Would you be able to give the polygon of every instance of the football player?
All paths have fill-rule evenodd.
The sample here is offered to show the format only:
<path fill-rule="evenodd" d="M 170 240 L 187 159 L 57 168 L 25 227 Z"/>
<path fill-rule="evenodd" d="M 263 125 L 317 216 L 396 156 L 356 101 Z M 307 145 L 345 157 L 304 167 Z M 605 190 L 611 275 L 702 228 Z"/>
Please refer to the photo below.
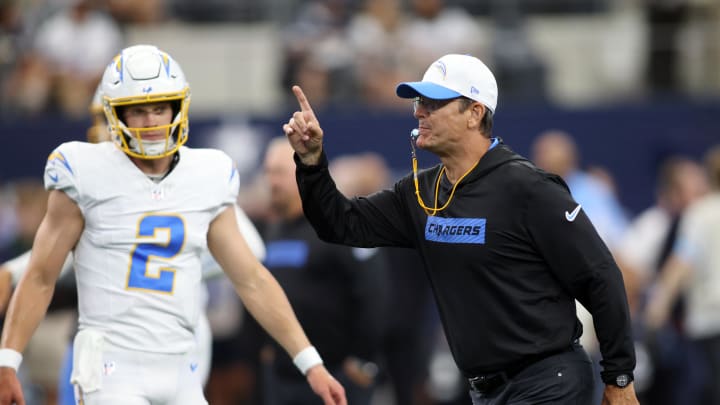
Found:
<path fill-rule="evenodd" d="M 253 255 L 237 227 L 234 206 L 238 190 L 238 174 L 229 157 L 218 150 L 183 147 L 188 137 L 189 86 L 179 65 L 166 53 L 149 44 L 125 48 L 107 67 L 102 80 L 103 105 L 113 143 L 68 142 L 61 145 L 49 156 L 45 171 L 45 183 L 50 192 L 47 212 L 37 233 L 28 269 L 16 288 L 7 314 L 0 350 L 0 404 L 24 403 L 16 371 L 22 359 L 21 352 L 47 309 L 58 274 L 69 252 L 73 250 L 79 302 L 79 330 L 74 341 L 72 381 L 75 385 L 77 401 L 86 404 L 160 404 L 177 405 L 204 404 L 194 334 L 199 314 L 202 252 L 208 249 L 228 276 L 249 312 L 284 348 L 325 404 L 346 404 L 343 387 L 326 371 L 319 354 L 310 344 L 276 280 Z"/>

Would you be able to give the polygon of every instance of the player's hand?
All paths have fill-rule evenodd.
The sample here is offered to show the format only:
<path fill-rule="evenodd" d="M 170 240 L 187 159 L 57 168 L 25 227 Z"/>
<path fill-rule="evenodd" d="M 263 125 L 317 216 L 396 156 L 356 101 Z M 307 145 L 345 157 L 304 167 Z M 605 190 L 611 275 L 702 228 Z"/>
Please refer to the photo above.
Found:
<path fill-rule="evenodd" d="M 21 405 L 25 405 L 25 403 L 20 383 L 14 370 L 8 367 L 0 367 L 0 405 L 10 405 L 14 404 Z"/>
<path fill-rule="evenodd" d="M 635 392 L 633 383 L 632 382 L 626 387 L 622 388 L 612 385 L 606 385 L 603 395 L 601 405 L 639 405 L 639 403 Z"/>
<path fill-rule="evenodd" d="M 298 101 L 301 110 L 294 112 L 288 123 L 283 125 L 283 130 L 293 148 L 302 162 L 307 165 L 315 165 L 319 163 L 322 150 L 323 132 L 317 119 L 307 98 L 300 87 L 296 85 L 291 88 Z"/>
<path fill-rule="evenodd" d="M 308 370 L 307 375 L 308 382 L 315 393 L 323 399 L 324 405 L 347 405 L 347 400 L 345 395 L 345 391 L 341 384 L 331 375 L 329 373 L 323 365 L 317 365 Z"/>

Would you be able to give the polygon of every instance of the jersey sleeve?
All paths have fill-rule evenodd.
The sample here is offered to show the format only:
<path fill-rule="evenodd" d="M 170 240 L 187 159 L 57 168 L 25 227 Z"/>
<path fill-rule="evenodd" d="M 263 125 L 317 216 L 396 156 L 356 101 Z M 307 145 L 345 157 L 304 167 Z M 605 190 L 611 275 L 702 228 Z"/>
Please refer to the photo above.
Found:
<path fill-rule="evenodd" d="M 56 148 L 48 157 L 44 173 L 44 182 L 46 190 L 59 190 L 63 191 L 72 199 L 77 202 L 80 197 L 80 192 L 77 178 L 76 155 L 72 143 L 65 143 Z"/>
<path fill-rule="evenodd" d="M 217 208 L 213 214 L 214 218 L 228 207 L 236 203 L 239 190 L 240 181 L 238 171 L 235 165 L 228 155 L 220 151 L 212 151 L 210 155 L 205 155 L 206 163 L 213 165 L 213 174 L 218 176 L 217 180 L 214 184 L 212 191 L 208 190 L 215 195 L 213 204 L 217 203 Z"/>

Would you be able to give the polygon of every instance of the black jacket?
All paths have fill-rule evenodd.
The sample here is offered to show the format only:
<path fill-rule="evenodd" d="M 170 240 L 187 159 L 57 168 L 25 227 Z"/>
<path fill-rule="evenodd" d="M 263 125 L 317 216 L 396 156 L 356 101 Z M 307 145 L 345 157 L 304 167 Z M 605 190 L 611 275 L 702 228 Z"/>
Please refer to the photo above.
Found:
<path fill-rule="evenodd" d="M 324 155 L 319 166 L 304 166 L 296 156 L 296 174 L 305 213 L 322 239 L 357 246 L 396 246 L 413 247 L 420 253 L 436 299 L 447 338 L 457 365 L 467 375 L 504 370 L 530 357 L 567 348 L 583 332 L 576 316 L 575 298 L 592 313 L 602 355 L 603 379 L 608 382 L 621 373 L 632 374 L 635 362 L 628 306 L 621 274 L 611 255 L 585 214 L 571 196 L 562 179 L 539 169 L 501 143 L 484 155 L 476 167 L 459 184 L 448 208 L 431 217 L 418 204 L 411 174 L 400 180 L 392 188 L 365 198 L 347 199 L 337 191 L 327 169 L 327 159 Z M 436 180 L 441 170 L 440 165 L 419 173 L 420 192 L 426 204 L 433 204 Z M 439 207 L 446 202 L 452 187 L 444 178 L 440 186 Z"/>
<path fill-rule="evenodd" d="M 268 226 L 263 233 L 267 251 L 264 263 L 281 285 L 308 337 L 321 354 L 328 369 L 336 370 L 346 358 L 351 356 L 369 360 L 374 359 L 380 345 L 384 326 L 382 320 L 386 296 L 383 268 L 377 263 L 378 257 L 354 253 L 351 248 L 323 242 L 317 236 L 305 217 L 301 216 L 295 220 L 279 222 Z M 305 381 L 288 355 L 276 355 L 275 370 L 281 375 Z"/>

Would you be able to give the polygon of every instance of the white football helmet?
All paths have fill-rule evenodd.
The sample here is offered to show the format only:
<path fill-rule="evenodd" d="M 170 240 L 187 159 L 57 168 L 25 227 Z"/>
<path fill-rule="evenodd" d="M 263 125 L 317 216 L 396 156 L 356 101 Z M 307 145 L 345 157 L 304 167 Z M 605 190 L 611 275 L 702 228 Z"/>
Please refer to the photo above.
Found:
<path fill-rule="evenodd" d="M 103 106 L 113 141 L 126 153 L 131 156 L 144 159 L 156 159 L 171 155 L 186 142 L 189 130 L 187 113 L 190 102 L 189 86 L 181 69 L 175 60 L 166 53 L 151 45 L 136 45 L 124 49 L 113 60 L 105 70 L 101 83 Z M 123 122 L 122 109 L 131 105 L 152 103 L 170 102 L 173 110 L 174 117 L 171 124 L 145 128 L 129 127 Z M 164 130 L 166 135 L 164 140 L 143 141 L 142 132 Z"/>

